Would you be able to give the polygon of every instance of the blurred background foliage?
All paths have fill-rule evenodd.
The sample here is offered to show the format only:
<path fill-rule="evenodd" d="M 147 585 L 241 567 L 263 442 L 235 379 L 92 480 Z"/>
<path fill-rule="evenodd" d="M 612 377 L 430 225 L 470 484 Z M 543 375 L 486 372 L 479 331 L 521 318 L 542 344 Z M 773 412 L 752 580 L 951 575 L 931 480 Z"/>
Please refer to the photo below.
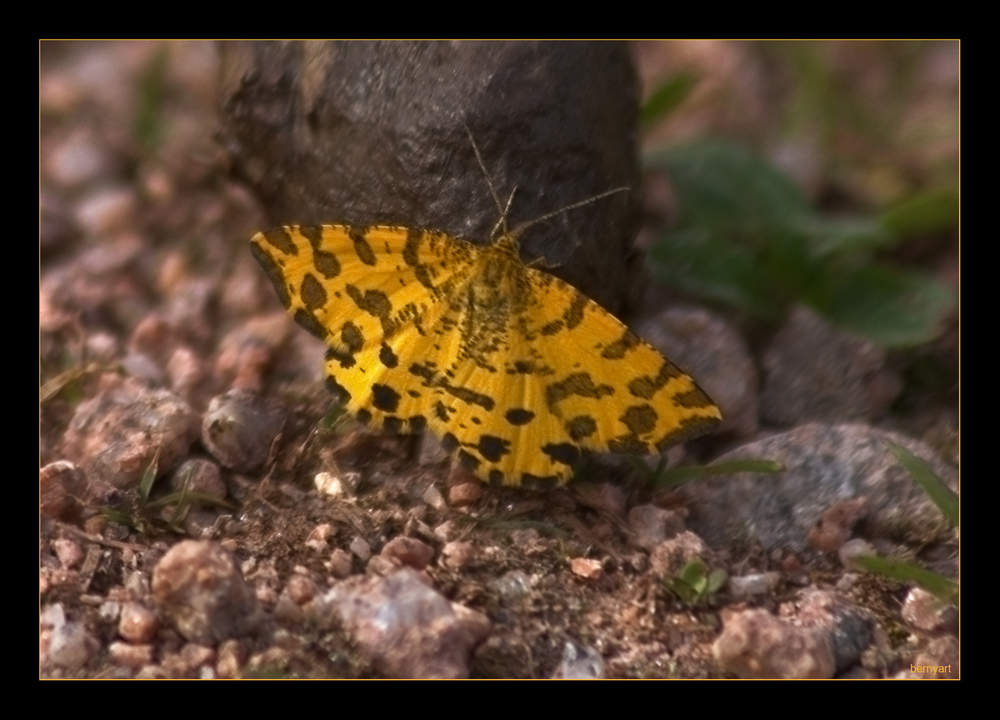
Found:
<path fill-rule="evenodd" d="M 957 321 L 959 258 L 960 49 L 958 42 L 687 42 L 635 44 L 635 54 L 646 91 L 642 117 L 647 179 L 656 208 L 670 208 L 646 239 L 650 272 L 665 285 L 750 318 L 773 325 L 795 304 L 808 305 L 839 327 L 891 349 L 929 343 Z M 662 179 L 664 202 L 656 202 L 658 177 Z"/>

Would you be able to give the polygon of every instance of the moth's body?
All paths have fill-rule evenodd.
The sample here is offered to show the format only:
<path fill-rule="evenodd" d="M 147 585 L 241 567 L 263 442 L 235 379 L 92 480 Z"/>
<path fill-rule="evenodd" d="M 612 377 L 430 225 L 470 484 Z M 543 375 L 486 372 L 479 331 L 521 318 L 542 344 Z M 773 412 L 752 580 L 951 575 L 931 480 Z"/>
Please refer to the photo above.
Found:
<path fill-rule="evenodd" d="M 526 268 L 519 260 L 516 241 L 506 236 L 496 243 L 482 249 L 472 271 L 469 275 L 467 285 L 459 294 L 458 300 L 452 304 L 452 308 L 461 318 L 462 355 L 467 355 L 481 367 L 491 367 L 489 358 L 499 351 L 502 340 L 510 325 L 510 320 L 523 312 L 526 298 L 530 295 L 530 287 Z"/>
<path fill-rule="evenodd" d="M 394 431 L 419 431 L 429 427 L 481 480 L 508 485 L 566 483 L 582 449 L 643 454 L 655 452 L 712 428 L 721 416 L 714 404 L 687 376 L 607 312 L 559 279 L 523 264 L 515 231 L 484 247 L 440 233 L 391 227 L 353 228 L 347 226 L 291 227 L 256 234 L 252 247 L 293 318 L 330 345 L 325 366 L 328 386 L 362 421 Z"/>

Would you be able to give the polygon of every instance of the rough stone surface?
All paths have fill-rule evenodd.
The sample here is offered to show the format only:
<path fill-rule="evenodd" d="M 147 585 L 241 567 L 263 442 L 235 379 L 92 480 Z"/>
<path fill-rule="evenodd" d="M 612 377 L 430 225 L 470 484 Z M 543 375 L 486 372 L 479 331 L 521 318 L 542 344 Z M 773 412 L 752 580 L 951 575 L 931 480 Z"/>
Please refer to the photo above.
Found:
<path fill-rule="evenodd" d="M 131 379 L 115 381 L 96 396 L 83 402 L 77 407 L 64 440 L 65 454 L 82 466 L 90 482 L 103 481 L 119 489 L 135 485 L 156 458 L 159 474 L 169 471 L 186 455 L 197 436 L 197 416 L 183 400 L 169 391 L 150 389 Z"/>
<path fill-rule="evenodd" d="M 806 550 L 809 533 L 832 505 L 866 497 L 868 536 L 920 544 L 953 539 L 953 529 L 885 445 L 886 440 L 899 444 L 925 460 L 953 489 L 957 490 L 957 471 L 936 457 L 930 447 L 901 435 L 863 425 L 833 425 L 811 424 L 743 446 L 720 457 L 716 463 L 748 459 L 777 461 L 785 468 L 779 473 L 743 473 L 709 478 L 682 486 L 679 491 L 691 512 L 685 524 L 713 547 L 728 547 L 755 539 L 767 550 L 787 549 L 797 553 Z"/>
<path fill-rule="evenodd" d="M 153 596 L 160 607 L 172 620 L 182 635 L 190 641 L 208 644 L 246 632 L 253 626 L 256 604 L 253 590 L 245 581 L 231 554 L 214 542 L 187 540 L 177 544 L 164 556 L 154 569 L 152 585 Z"/>
<path fill-rule="evenodd" d="M 764 377 L 760 395 L 761 417 L 764 422 L 776 425 L 787 426 L 809 421 L 843 421 L 873 419 L 882 415 L 901 388 L 901 382 L 885 369 L 885 351 L 867 341 L 835 329 L 813 311 L 798 307 L 774 337 L 763 355 Z"/>
<path fill-rule="evenodd" d="M 554 677 L 556 679 L 602 679 L 605 675 L 605 664 L 601 655 L 595 648 L 578 644 L 574 642 L 567 641 L 564 650 L 563 659 Z"/>
<path fill-rule="evenodd" d="M 323 605 L 340 620 L 358 647 L 386 675 L 397 678 L 455 678 L 468 677 L 469 652 L 489 633 L 490 621 L 479 613 L 450 602 L 427 584 L 415 570 L 404 568 L 386 577 L 373 577 L 350 579 L 336 586 L 322 598 Z"/>
<path fill-rule="evenodd" d="M 736 613 L 724 621 L 723 631 L 713 646 L 715 658 L 723 669 L 742 678 L 765 678 L 800 679 L 832 678 L 836 668 L 834 654 L 827 637 L 819 629 L 801 627 L 773 616 L 764 610 L 754 609 Z"/>
<path fill-rule="evenodd" d="M 836 671 L 841 672 L 855 664 L 864 649 L 872 642 L 877 621 L 871 612 L 855 605 L 842 595 L 834 592 L 812 588 L 805 591 L 797 609 L 797 619 L 803 626 L 819 628 L 824 631 L 834 655 Z"/>
<path fill-rule="evenodd" d="M 389 541 L 382 549 L 381 555 L 396 564 L 408 566 L 418 570 L 426 568 L 434 557 L 434 549 L 418 539 L 405 536 L 399 536 Z"/>
<path fill-rule="evenodd" d="M 628 514 L 628 524 L 631 535 L 631 541 L 636 546 L 647 550 L 651 550 L 665 540 L 675 536 L 684 530 L 683 520 L 674 512 L 649 504 L 633 507 Z"/>
<path fill-rule="evenodd" d="M 130 642 L 138 644 L 149 643 L 153 640 L 159 627 L 155 612 L 136 602 L 129 602 L 122 607 L 118 630 L 121 637 Z"/>
<path fill-rule="evenodd" d="M 39 476 L 40 513 L 52 519 L 71 520 L 79 516 L 82 507 L 81 500 L 85 496 L 87 488 L 86 476 L 80 468 L 68 461 L 57 461 L 40 468 Z"/>
<path fill-rule="evenodd" d="M 225 484 L 222 479 L 218 464 L 202 458 L 191 458 L 180 465 L 171 478 L 171 489 L 177 492 L 185 491 L 200 493 L 219 500 L 224 500 L 227 493 Z"/>
<path fill-rule="evenodd" d="M 268 458 L 273 442 L 283 427 L 285 413 L 276 403 L 264 400 L 261 396 L 251 391 L 237 389 L 212 399 L 202 421 L 201 434 L 202 441 L 215 458 L 226 467 L 241 472 L 249 472 L 260 468 Z"/>
<path fill-rule="evenodd" d="M 902 616 L 907 625 L 921 632 L 929 634 L 958 633 L 959 625 L 959 615 L 957 610 L 953 605 L 943 602 L 928 592 L 918 587 L 914 587 L 908 593 L 902 608 Z"/>

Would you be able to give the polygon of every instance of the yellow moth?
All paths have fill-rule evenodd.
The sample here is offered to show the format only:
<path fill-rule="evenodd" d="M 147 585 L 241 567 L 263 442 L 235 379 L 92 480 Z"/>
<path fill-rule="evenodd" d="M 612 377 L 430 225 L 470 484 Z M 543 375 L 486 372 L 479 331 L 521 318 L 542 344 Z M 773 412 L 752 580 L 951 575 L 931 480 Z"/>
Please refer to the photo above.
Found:
<path fill-rule="evenodd" d="M 329 346 L 325 361 L 326 385 L 350 412 L 373 427 L 398 432 L 432 431 L 478 478 L 494 484 L 544 487 L 567 482 L 582 450 L 636 454 L 655 453 L 712 429 L 722 417 L 717 407 L 693 380 L 609 313 L 568 284 L 521 261 L 518 238 L 526 228 L 557 213 L 553 213 L 509 231 L 502 211 L 500 236 L 486 247 L 439 232 L 401 227 L 287 226 L 254 235 L 251 248 L 293 319 Z"/>

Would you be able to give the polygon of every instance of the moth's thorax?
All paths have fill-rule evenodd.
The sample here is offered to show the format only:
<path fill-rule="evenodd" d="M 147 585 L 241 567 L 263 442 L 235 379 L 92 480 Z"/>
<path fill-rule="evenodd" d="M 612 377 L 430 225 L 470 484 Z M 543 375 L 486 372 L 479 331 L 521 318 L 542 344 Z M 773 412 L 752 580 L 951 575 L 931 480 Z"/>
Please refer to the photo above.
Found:
<path fill-rule="evenodd" d="M 491 245 L 483 249 L 477 262 L 477 268 L 469 288 L 470 305 L 485 313 L 497 312 L 505 314 L 515 313 L 524 306 L 530 291 L 526 268 L 520 258 L 517 240 L 512 235 L 505 235 Z"/>

